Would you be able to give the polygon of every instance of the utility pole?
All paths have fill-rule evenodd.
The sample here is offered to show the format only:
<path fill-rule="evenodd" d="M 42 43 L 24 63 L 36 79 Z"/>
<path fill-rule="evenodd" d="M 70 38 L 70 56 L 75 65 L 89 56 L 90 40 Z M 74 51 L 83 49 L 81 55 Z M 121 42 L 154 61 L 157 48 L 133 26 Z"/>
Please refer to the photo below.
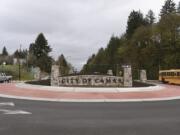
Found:
<path fill-rule="evenodd" d="M 119 64 L 116 64 L 116 76 L 118 76 L 119 72 Z"/>
<path fill-rule="evenodd" d="M 20 57 L 21 49 L 21 45 L 20 43 L 20 48 L 18 57 L 19 59 L 19 82 L 21 79 L 21 66 Z"/>

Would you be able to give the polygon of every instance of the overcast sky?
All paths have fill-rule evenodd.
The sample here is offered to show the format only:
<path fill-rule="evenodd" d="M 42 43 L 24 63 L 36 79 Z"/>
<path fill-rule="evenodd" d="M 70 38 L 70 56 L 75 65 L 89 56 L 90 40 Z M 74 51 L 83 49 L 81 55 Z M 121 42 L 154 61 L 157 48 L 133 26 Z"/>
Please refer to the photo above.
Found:
<path fill-rule="evenodd" d="M 62 53 L 66 56 L 67 60 L 72 63 L 75 67 L 79 68 L 85 63 L 87 59 L 91 54 L 96 52 L 101 47 L 105 47 L 112 34 L 119 36 L 125 32 L 127 19 L 129 14 L 133 9 L 140 10 L 145 14 L 151 9 L 155 12 L 157 18 L 163 3 L 164 5 L 164 0 L 35 0 L 0 0 L 0 49 L 5 45 L 10 53 L 14 52 L 19 46 L 21 43 L 23 48 L 28 48 L 30 43 L 34 42 L 35 39 L 40 32 L 43 32 L 49 43 L 53 49 L 51 55 L 55 58 Z M 180 0 L 175 0 L 176 4 Z"/>

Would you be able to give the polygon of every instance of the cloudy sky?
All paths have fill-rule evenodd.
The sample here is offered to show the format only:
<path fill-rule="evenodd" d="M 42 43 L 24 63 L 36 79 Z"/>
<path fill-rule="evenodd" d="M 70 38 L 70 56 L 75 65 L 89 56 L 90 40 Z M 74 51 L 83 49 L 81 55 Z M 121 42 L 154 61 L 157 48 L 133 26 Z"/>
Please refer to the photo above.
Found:
<path fill-rule="evenodd" d="M 0 0 L 0 47 L 6 46 L 10 53 L 14 52 L 19 46 L 21 43 L 23 48 L 28 48 L 30 43 L 34 42 L 35 39 L 39 32 L 43 32 L 48 40 L 49 43 L 53 49 L 51 55 L 55 58 L 62 53 L 66 56 L 67 60 L 71 62 L 75 67 L 79 68 L 85 63 L 87 59 L 92 53 L 96 52 L 101 47 L 105 47 L 108 41 L 112 34 L 116 35 L 120 35 L 125 32 L 127 19 L 129 14 L 133 9 L 138 10 L 140 9 L 145 15 L 150 8 L 155 12 L 157 18 L 161 8 L 164 3 L 164 0 L 35 0 L 37 1 L 29 0 Z M 175 0 L 176 4 L 180 0 Z"/>

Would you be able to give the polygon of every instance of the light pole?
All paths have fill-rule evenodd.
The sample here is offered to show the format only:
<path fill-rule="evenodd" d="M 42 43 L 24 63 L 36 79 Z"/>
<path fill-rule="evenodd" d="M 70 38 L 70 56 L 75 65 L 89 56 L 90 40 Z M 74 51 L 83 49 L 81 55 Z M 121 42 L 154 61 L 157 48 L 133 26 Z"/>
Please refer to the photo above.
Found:
<path fill-rule="evenodd" d="M 6 62 L 4 62 L 2 63 L 2 67 L 3 73 L 5 71 L 4 68 L 6 64 Z"/>
<path fill-rule="evenodd" d="M 21 65 L 20 56 L 21 50 L 21 46 L 20 44 L 20 48 L 18 56 L 19 61 L 18 59 L 19 63 L 19 82 L 21 79 Z"/>
<path fill-rule="evenodd" d="M 116 76 L 118 76 L 119 72 L 119 64 L 116 64 Z"/>

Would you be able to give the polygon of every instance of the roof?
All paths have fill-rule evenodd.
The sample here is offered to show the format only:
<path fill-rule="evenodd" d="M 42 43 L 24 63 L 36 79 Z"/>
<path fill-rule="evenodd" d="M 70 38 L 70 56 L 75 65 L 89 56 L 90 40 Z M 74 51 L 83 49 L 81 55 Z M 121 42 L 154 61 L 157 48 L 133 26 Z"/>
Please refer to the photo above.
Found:
<path fill-rule="evenodd" d="M 158 72 L 180 72 L 180 69 L 171 69 L 169 70 L 161 70 Z"/>

